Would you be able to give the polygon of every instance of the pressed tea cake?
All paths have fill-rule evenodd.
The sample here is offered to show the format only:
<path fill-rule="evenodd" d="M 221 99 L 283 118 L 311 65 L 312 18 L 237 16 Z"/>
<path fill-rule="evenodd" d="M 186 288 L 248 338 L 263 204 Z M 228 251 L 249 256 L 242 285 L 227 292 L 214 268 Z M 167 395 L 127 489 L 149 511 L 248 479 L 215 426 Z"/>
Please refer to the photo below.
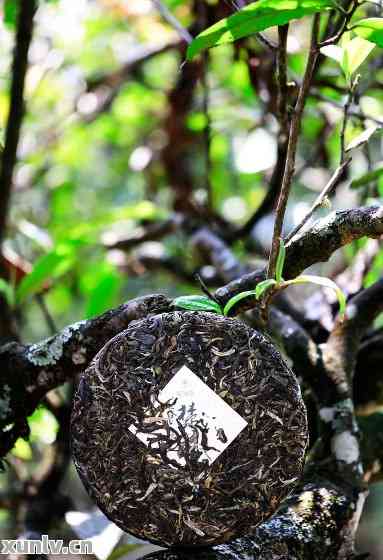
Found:
<path fill-rule="evenodd" d="M 72 417 L 72 445 L 76 467 L 90 494 L 108 517 L 127 532 L 164 546 L 185 546 L 218 544 L 247 533 L 272 514 L 283 499 L 291 492 L 301 473 L 307 441 L 306 413 L 297 380 L 269 340 L 240 321 L 204 312 L 175 312 L 153 315 L 135 322 L 105 345 L 82 377 L 75 398 Z"/>

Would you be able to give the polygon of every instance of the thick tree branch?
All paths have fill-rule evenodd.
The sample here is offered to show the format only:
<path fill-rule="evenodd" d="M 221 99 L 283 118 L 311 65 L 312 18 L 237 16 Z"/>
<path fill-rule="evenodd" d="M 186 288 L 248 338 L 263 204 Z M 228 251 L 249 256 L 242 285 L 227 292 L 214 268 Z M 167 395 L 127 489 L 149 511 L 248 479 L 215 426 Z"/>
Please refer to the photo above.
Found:
<path fill-rule="evenodd" d="M 0 402 L 0 456 L 4 456 L 12 447 L 17 437 L 27 435 L 26 417 L 31 414 L 48 391 L 62 384 L 84 369 L 107 341 L 126 328 L 131 321 L 139 319 L 153 313 L 165 312 L 171 310 L 171 301 L 159 294 L 135 299 L 94 319 L 77 323 L 68 327 L 55 336 L 40 343 L 28 346 L 15 343 L 5 344 L 0 350 L 0 384 L 2 391 Z"/>
<path fill-rule="evenodd" d="M 345 378 L 338 381 L 351 383 L 354 373 L 357 356 L 362 336 L 371 325 L 376 317 L 383 312 L 383 277 L 381 279 L 368 288 L 362 291 L 351 299 L 347 305 L 346 318 L 343 320 L 338 319 L 326 345 L 325 357 L 327 360 L 327 368 L 334 372 L 344 371 Z"/>
<path fill-rule="evenodd" d="M 314 382 L 315 395 L 319 409 L 319 417 L 321 421 L 321 439 L 317 442 L 312 455 L 311 468 L 319 472 L 332 472 L 355 489 L 361 500 L 364 500 L 363 481 L 363 459 L 360 444 L 360 434 L 354 411 L 354 402 L 352 396 L 352 384 L 358 352 L 362 336 L 377 316 L 383 309 L 383 278 L 372 286 L 356 295 L 348 302 L 345 320 L 338 319 L 327 343 L 321 346 L 321 359 L 319 363 L 323 372 Z"/>
<path fill-rule="evenodd" d="M 295 236 L 287 245 L 286 258 L 283 274 L 285 279 L 293 278 L 315 263 L 327 261 L 334 252 L 338 249 L 354 240 L 364 237 L 379 238 L 383 233 L 383 206 L 371 206 L 336 212 L 332 213 L 324 219 L 317 220 L 308 230 Z M 254 289 L 256 284 L 266 278 L 266 271 L 261 269 L 245 275 L 216 290 L 215 296 L 223 305 L 234 295 L 243 291 Z M 237 308 L 243 310 L 254 306 L 254 302 L 243 300 L 247 305 Z"/>
<path fill-rule="evenodd" d="M 221 238 L 207 228 L 202 228 L 194 234 L 191 240 L 191 244 L 204 258 L 204 260 L 212 264 L 224 282 L 237 278 L 249 271 L 249 267 L 240 263 L 231 250 Z"/>

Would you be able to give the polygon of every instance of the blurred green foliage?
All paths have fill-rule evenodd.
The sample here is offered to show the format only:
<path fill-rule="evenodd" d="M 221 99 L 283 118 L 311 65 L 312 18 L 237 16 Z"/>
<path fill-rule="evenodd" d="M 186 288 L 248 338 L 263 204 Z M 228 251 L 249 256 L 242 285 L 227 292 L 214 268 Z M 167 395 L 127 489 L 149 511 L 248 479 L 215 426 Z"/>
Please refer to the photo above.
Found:
<path fill-rule="evenodd" d="M 111 103 L 102 108 L 104 90 L 91 85 L 121 69 L 144 48 L 175 39 L 174 31 L 162 20 L 149 1 L 79 1 L 59 0 L 55 2 L 41 2 L 37 16 L 27 83 L 28 112 L 25 119 L 12 208 L 9 246 L 32 265 L 31 271 L 16 287 L 2 285 L 1 289 L 17 304 L 29 304 L 23 335 L 34 340 L 48 334 L 34 296 L 42 290 L 59 327 L 77 319 L 93 316 L 131 297 L 149 290 L 163 290 L 163 275 L 148 273 L 137 277 L 127 274 L 119 256 L 103 249 L 103 239 L 131 235 L 140 225 L 169 216 L 172 210 L 172 196 L 160 152 L 167 142 L 164 124 L 168 110 L 168 94 L 179 76 L 182 60 L 174 50 L 149 59 L 122 81 Z M 212 198 L 216 209 L 234 222 L 243 223 L 262 201 L 272 169 L 276 140 L 276 121 L 267 108 L 267 99 L 254 90 L 246 51 L 234 51 L 233 45 L 223 45 L 209 52 L 209 114 L 211 125 L 210 145 Z M 338 157 L 341 113 L 324 101 L 309 99 L 302 129 L 301 158 L 312 159 L 325 114 L 330 123 L 325 147 L 330 165 L 335 165 Z M 196 197 L 204 184 L 204 158 L 201 138 L 208 120 L 203 110 L 203 89 L 200 83 L 185 124 L 197 138 L 192 171 L 196 181 Z M 288 61 L 290 78 L 300 80 L 306 56 L 307 26 L 305 21 L 291 24 L 291 43 Z M 17 0 L 7 0 L 3 7 L 5 27 L 1 36 L 3 75 L 8 75 L 17 7 Z M 371 172 L 359 152 L 355 178 L 362 196 L 377 187 L 382 195 L 382 179 L 375 174 L 366 184 L 362 176 Z M 309 202 L 317 188 L 304 173 L 297 176 L 292 202 Z M 168 0 L 166 4 L 185 26 L 192 20 L 191 2 L 179 0 Z M 363 100 L 375 117 L 382 113 L 382 92 L 366 90 Z M 270 54 L 252 38 L 253 64 L 259 65 L 259 81 Z M 8 79 L 3 79 L 0 91 L 0 124 L 4 131 L 8 102 Z M 176 234 L 163 244 L 169 256 L 183 254 L 183 234 Z M 166 285 L 169 293 L 178 295 L 194 288 L 173 277 Z M 337 90 L 324 86 L 320 94 L 341 105 L 343 98 Z M 353 120 L 348 130 L 348 142 L 362 132 L 364 127 Z M 335 62 L 328 57 L 325 68 L 330 78 L 337 71 Z M 340 75 L 333 81 L 338 86 L 345 86 L 345 78 Z M 190 254 L 186 267 L 192 270 L 195 264 Z M 373 140 L 370 148 L 379 151 L 379 140 Z M 377 275 L 371 271 L 366 282 L 371 283 Z M 318 168 L 325 178 L 326 169 Z"/>

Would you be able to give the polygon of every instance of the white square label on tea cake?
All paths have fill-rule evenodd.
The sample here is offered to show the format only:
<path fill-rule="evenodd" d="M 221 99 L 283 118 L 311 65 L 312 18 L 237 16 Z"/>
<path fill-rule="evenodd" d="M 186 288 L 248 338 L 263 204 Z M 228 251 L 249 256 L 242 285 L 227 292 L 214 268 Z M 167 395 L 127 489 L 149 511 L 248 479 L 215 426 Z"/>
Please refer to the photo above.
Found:
<path fill-rule="evenodd" d="M 187 367 L 183 366 L 160 392 L 158 396 L 158 401 L 150 410 L 145 412 L 143 421 L 140 426 L 132 424 L 128 429 L 148 447 L 157 453 L 164 453 L 171 464 L 177 464 L 183 466 L 189 461 L 207 462 L 210 466 L 247 425 L 246 421 Z"/>

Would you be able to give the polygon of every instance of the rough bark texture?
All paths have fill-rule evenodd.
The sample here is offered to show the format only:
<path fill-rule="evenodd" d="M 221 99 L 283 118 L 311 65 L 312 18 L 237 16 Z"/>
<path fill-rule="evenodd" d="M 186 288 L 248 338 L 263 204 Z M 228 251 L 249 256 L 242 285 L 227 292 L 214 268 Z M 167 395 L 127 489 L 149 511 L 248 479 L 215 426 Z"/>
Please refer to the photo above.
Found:
<path fill-rule="evenodd" d="M 286 259 L 283 272 L 284 279 L 294 278 L 310 266 L 318 262 L 325 262 L 338 249 L 354 240 L 364 237 L 378 238 L 383 235 L 383 206 L 364 207 L 343 211 L 333 212 L 326 218 L 316 221 L 307 231 L 297 234 L 286 247 Z M 215 295 L 222 304 L 226 303 L 232 296 L 243 291 L 254 289 L 255 285 L 266 277 L 266 270 L 256 270 L 230 282 L 225 286 L 217 290 Z M 241 303 L 241 310 L 248 308 L 249 306 Z"/>
<path fill-rule="evenodd" d="M 300 560 L 326 558 L 330 560 L 350 560 L 355 557 L 351 550 L 347 550 L 344 544 L 346 535 L 349 530 L 349 520 L 356 513 L 354 495 L 346 493 L 330 482 L 325 480 L 315 483 L 309 483 L 302 485 L 300 491 L 287 500 L 279 512 L 256 529 L 253 535 L 238 539 L 228 544 L 216 546 L 206 550 L 190 551 L 180 551 L 175 550 L 163 551 L 145 556 L 147 560 L 276 560 Z"/>
<path fill-rule="evenodd" d="M 86 367 L 95 355 L 112 337 L 126 328 L 131 321 L 144 317 L 152 313 L 164 312 L 170 309 L 170 300 L 160 294 L 133 300 L 90 321 L 82 321 L 66 328 L 57 335 L 37 344 L 26 346 L 15 342 L 4 345 L 0 350 L 0 383 L 2 390 L 0 401 L 0 420 L 1 436 L 0 454 L 3 456 L 12 448 L 17 437 L 28 434 L 26 419 L 35 409 L 45 394 L 52 389 L 71 379 Z"/>

